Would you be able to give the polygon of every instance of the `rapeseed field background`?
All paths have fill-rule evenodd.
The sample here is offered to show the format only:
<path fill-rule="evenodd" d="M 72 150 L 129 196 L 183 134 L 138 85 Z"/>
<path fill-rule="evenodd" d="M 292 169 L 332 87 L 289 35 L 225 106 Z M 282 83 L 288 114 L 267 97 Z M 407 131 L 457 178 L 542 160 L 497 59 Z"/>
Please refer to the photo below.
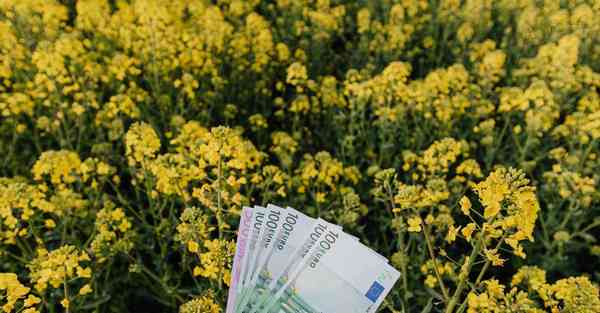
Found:
<path fill-rule="evenodd" d="M 239 213 L 244 205 L 273 203 L 288 205 L 335 222 L 387 257 L 403 275 L 383 305 L 382 312 L 509 313 L 599 313 L 600 247 L 600 0 L 273 0 L 61 0 L 0 0 L 0 309 L 4 312 L 147 312 L 216 313 L 224 311 Z"/>

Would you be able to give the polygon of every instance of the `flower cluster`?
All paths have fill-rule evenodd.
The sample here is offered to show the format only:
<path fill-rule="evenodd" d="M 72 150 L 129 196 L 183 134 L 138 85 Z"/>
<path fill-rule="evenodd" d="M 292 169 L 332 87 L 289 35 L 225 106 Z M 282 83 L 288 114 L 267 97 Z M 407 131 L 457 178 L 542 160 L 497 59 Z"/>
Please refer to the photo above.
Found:
<path fill-rule="evenodd" d="M 546 281 L 546 273 L 540 268 L 524 266 L 513 276 L 510 290 L 506 291 L 506 286 L 493 279 L 483 281 L 483 289 L 480 293 L 472 292 L 468 294 L 468 313 L 482 312 L 489 313 L 513 311 L 528 313 L 559 312 L 575 312 L 588 313 L 595 312 L 600 309 L 600 301 L 598 297 L 598 287 L 591 283 L 587 277 L 572 277 L 559 280 L 552 284 Z"/>
<path fill-rule="evenodd" d="M 231 264 L 235 250 L 235 243 L 232 241 L 227 241 L 216 239 L 212 240 L 208 240 L 203 243 L 204 247 L 203 251 L 196 245 L 188 243 L 188 250 L 199 254 L 201 265 L 194 268 L 193 273 L 194 276 L 202 276 L 218 282 L 221 281 L 228 285 L 231 279 Z"/>
<path fill-rule="evenodd" d="M 221 313 L 222 309 L 221 308 L 210 295 L 206 295 L 199 297 L 195 298 L 181 305 L 179 309 L 179 313 Z"/>
<path fill-rule="evenodd" d="M 125 214 L 122 208 L 114 208 L 114 204 L 108 202 L 104 208 L 99 211 L 96 215 L 95 222 L 96 233 L 93 240 L 90 244 L 90 247 L 95 256 L 100 263 L 104 262 L 109 258 L 119 252 L 128 253 L 133 247 L 133 238 L 135 235 L 132 230 L 132 224 L 130 220 Z"/>
<path fill-rule="evenodd" d="M 71 301 L 78 296 L 84 296 L 92 291 L 89 281 L 92 277 L 92 269 L 84 264 L 89 262 L 90 258 L 86 252 L 79 251 L 76 247 L 69 245 L 65 245 L 55 250 L 49 251 L 42 249 L 38 249 L 36 258 L 32 260 L 28 267 L 30 274 L 30 278 L 36 290 L 42 293 L 46 292 L 49 288 L 54 289 L 58 289 L 62 287 L 63 291 L 61 303 L 64 308 L 68 310 Z M 70 291 L 71 287 L 76 289 Z"/>
<path fill-rule="evenodd" d="M 20 283 L 16 274 L 12 273 L 0 273 L 0 294 L 3 294 L 3 300 L 0 304 L 2 304 L 1 309 L 7 313 L 17 312 L 30 313 L 39 313 L 39 311 L 36 307 L 41 301 L 41 299 L 30 293 L 30 289 Z"/>

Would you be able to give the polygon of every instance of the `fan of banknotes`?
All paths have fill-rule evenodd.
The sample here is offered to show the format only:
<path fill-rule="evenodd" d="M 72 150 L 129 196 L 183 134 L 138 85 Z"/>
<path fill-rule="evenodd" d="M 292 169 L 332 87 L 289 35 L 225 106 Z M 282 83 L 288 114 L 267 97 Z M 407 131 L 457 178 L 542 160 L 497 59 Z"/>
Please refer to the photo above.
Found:
<path fill-rule="evenodd" d="M 226 313 L 366 313 L 375 312 L 400 275 L 389 263 L 387 259 L 361 243 L 359 239 L 343 232 L 342 227 L 328 222 L 320 218 L 312 218 L 290 207 L 284 208 L 273 205 L 265 207 L 246 207 L 242 210 L 232 271 L 232 276 Z"/>

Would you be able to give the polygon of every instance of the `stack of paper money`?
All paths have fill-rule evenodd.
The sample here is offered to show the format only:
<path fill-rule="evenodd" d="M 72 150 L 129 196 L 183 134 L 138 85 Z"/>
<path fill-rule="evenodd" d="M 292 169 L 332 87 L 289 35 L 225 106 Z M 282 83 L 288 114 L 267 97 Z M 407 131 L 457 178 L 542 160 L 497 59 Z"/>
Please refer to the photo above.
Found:
<path fill-rule="evenodd" d="M 364 313 L 376 311 L 399 277 L 399 272 L 389 265 L 387 259 L 360 243 L 359 239 L 343 232 L 340 226 L 329 223 L 325 220 L 312 218 L 292 208 L 283 208 L 270 204 L 266 208 L 258 206 L 251 208 L 247 207 L 243 209 L 239 227 L 226 313 Z"/>

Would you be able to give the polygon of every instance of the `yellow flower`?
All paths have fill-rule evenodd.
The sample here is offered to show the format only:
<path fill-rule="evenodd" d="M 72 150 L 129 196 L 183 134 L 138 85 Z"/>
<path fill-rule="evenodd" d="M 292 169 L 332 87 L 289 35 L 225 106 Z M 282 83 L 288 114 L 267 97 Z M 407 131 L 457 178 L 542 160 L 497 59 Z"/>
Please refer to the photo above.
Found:
<path fill-rule="evenodd" d="M 264 129 L 268 127 L 267 121 L 265 117 L 260 114 L 255 114 L 251 116 L 250 116 L 248 120 L 249 122 L 254 128 L 259 129 Z"/>
<path fill-rule="evenodd" d="M 84 285 L 79 291 L 80 296 L 81 295 L 85 295 L 90 293 L 92 292 L 92 288 L 91 288 L 90 284 L 88 284 Z"/>
<path fill-rule="evenodd" d="M 56 227 L 56 224 L 54 220 L 52 219 L 47 219 L 44 221 L 44 225 L 49 229 L 52 229 Z"/>
<path fill-rule="evenodd" d="M 435 219 L 433 215 L 431 214 L 428 214 L 426 217 L 425 222 L 428 226 L 429 225 L 433 223 Z"/>
<path fill-rule="evenodd" d="M 422 230 L 421 226 L 422 222 L 422 219 L 418 216 L 414 216 L 408 219 L 408 226 L 409 224 L 408 231 L 411 232 L 419 232 Z"/>
<path fill-rule="evenodd" d="M 451 243 L 455 241 L 457 235 L 460 230 L 461 227 L 456 228 L 452 224 L 449 228 L 448 233 L 446 237 L 446 241 L 449 243 Z"/>
<path fill-rule="evenodd" d="M 478 194 L 481 202 L 484 207 L 484 217 L 489 220 L 500 212 L 502 202 L 509 191 L 509 186 L 506 180 L 504 179 L 502 171 L 495 171 L 490 174 L 486 180 L 476 185 L 474 189 Z"/>
<path fill-rule="evenodd" d="M 326 194 L 322 192 L 317 192 L 315 195 L 315 199 L 317 203 L 324 203 L 326 199 L 325 198 Z"/>
<path fill-rule="evenodd" d="M 296 62 L 294 62 L 288 67 L 287 74 L 286 82 L 294 86 L 303 84 L 308 78 L 307 73 L 306 67 L 300 63 Z"/>
<path fill-rule="evenodd" d="M 462 196 L 464 197 L 460 198 L 460 209 L 463 213 L 463 214 L 468 216 L 472 213 L 468 211 L 472 210 L 471 209 L 471 202 L 468 197 Z"/>
<path fill-rule="evenodd" d="M 83 268 L 79 267 L 81 268 L 77 268 L 77 276 L 79 277 L 86 278 L 90 278 L 92 273 L 91 268 Z"/>
<path fill-rule="evenodd" d="M 437 282 L 437 278 L 432 275 L 427 275 L 425 282 L 426 285 L 430 288 L 434 288 L 436 286 Z"/>
<path fill-rule="evenodd" d="M 197 242 L 195 241 L 190 240 L 187 244 L 188 251 L 192 252 L 193 253 L 197 253 L 199 250 L 199 246 Z"/>
<path fill-rule="evenodd" d="M 107 164 L 103 162 L 99 162 L 97 165 L 96 170 L 97 174 L 103 176 L 107 175 L 110 173 L 111 167 Z"/>
<path fill-rule="evenodd" d="M 371 17 L 368 8 L 362 8 L 357 14 L 357 20 L 356 22 L 358 30 L 358 33 L 363 33 L 369 30 L 370 26 L 370 22 Z"/>
<path fill-rule="evenodd" d="M 66 309 L 69 309 L 70 303 L 70 301 L 69 300 L 65 298 L 66 299 L 61 300 L 61 302 L 60 302 L 62 306 Z"/>
<path fill-rule="evenodd" d="M 223 274 L 223 280 L 224 284 L 228 286 L 229 288 L 231 281 L 231 271 L 229 270 L 225 270 Z"/>
<path fill-rule="evenodd" d="M 276 193 L 282 197 L 286 197 L 287 196 L 285 187 L 283 186 L 282 186 L 277 189 Z"/>
<path fill-rule="evenodd" d="M 0 273 L 0 291 L 6 291 L 3 295 L 3 300 L 7 300 L 3 307 L 4 311 L 10 313 L 18 301 L 23 298 L 29 293 L 30 289 L 24 286 L 19 282 L 16 274 L 12 273 Z"/>
<path fill-rule="evenodd" d="M 476 224 L 474 223 L 470 223 L 465 227 L 463 228 L 461 232 L 467 241 L 470 241 L 473 233 L 476 228 Z"/>
<path fill-rule="evenodd" d="M 501 266 L 503 265 L 505 260 L 501 258 L 500 257 L 498 251 L 495 249 L 491 250 L 489 249 L 485 249 L 484 252 L 485 257 L 495 266 Z"/>
<path fill-rule="evenodd" d="M 30 294 L 23 303 L 24 306 L 26 307 L 30 307 L 35 305 L 39 303 L 41 303 L 41 299 L 35 296 Z"/>
<path fill-rule="evenodd" d="M 467 297 L 468 306 L 469 308 L 468 313 L 474 313 L 479 312 L 483 308 L 488 308 L 493 306 L 493 304 L 486 293 L 481 293 L 483 294 L 478 295 L 473 292 L 470 292 Z"/>
<path fill-rule="evenodd" d="M 522 283 L 527 286 L 536 291 L 540 289 L 546 282 L 546 271 L 535 266 L 522 266 L 512 278 L 511 285 L 516 286 Z"/>

